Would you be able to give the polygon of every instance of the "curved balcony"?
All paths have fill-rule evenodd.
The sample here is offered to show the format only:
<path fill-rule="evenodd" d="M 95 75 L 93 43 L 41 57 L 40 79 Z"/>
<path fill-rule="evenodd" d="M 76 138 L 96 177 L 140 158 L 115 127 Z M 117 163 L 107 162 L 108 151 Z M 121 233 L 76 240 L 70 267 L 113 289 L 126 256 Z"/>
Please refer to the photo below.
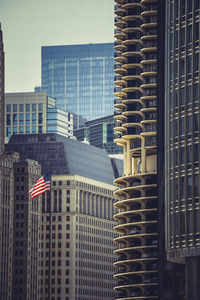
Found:
<path fill-rule="evenodd" d="M 121 17 L 117 16 L 119 17 L 115 17 L 114 19 L 114 23 L 116 27 L 120 28 L 124 28 L 126 26 L 126 22 L 123 21 Z"/>
<path fill-rule="evenodd" d="M 114 89 L 114 93 L 115 97 L 122 98 L 126 96 L 126 94 L 124 90 L 125 89 L 123 89 L 116 87 Z"/>
<path fill-rule="evenodd" d="M 124 69 L 122 65 L 118 64 L 115 64 L 114 66 L 114 70 L 116 74 L 123 75 L 127 74 L 126 73 L 126 69 Z"/>
<path fill-rule="evenodd" d="M 120 99 L 115 99 L 114 102 L 114 107 L 121 110 L 125 110 L 127 106 L 126 107 L 126 103 L 125 105 Z"/>
<path fill-rule="evenodd" d="M 127 15 L 127 14 L 126 10 L 121 6 L 123 5 L 117 4 L 116 4 L 114 8 L 115 8 L 115 11 L 114 11 L 116 15 L 122 17 Z"/>
<path fill-rule="evenodd" d="M 127 10 L 135 8 L 139 8 L 138 13 L 138 14 L 141 13 L 142 9 L 142 4 L 139 2 L 129 0 L 128 3 L 123 4 L 122 7 Z"/>

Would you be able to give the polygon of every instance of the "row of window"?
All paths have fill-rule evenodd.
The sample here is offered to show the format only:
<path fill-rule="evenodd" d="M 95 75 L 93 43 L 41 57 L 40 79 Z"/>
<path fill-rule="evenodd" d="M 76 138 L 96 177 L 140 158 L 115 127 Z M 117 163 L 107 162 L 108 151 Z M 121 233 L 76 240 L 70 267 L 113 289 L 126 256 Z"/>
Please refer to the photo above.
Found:
<path fill-rule="evenodd" d="M 43 111 L 43 103 L 39 103 L 39 104 L 34 103 L 32 104 L 7 104 L 6 107 L 6 112 L 8 113 L 12 111 L 13 112 L 22 112 L 27 111 L 25 112 L 30 112 L 31 108 L 32 110 L 32 112 L 39 110 L 37 111 Z"/>
<path fill-rule="evenodd" d="M 6 135 L 8 138 L 11 137 L 11 134 L 22 134 L 27 133 L 25 134 L 34 133 L 43 133 L 43 126 L 30 126 L 32 127 L 28 126 L 14 126 L 13 128 L 9 127 L 7 127 L 6 131 Z"/>
<path fill-rule="evenodd" d="M 25 125 L 30 125 L 30 123 L 34 124 L 39 123 L 37 124 L 42 124 L 43 122 L 43 113 L 38 113 L 36 116 L 36 113 L 31 113 L 33 114 L 27 113 L 26 114 L 20 113 L 19 115 L 16 113 L 12 113 L 14 114 L 7 114 L 6 117 L 6 125 L 22 125 L 27 124 Z"/>

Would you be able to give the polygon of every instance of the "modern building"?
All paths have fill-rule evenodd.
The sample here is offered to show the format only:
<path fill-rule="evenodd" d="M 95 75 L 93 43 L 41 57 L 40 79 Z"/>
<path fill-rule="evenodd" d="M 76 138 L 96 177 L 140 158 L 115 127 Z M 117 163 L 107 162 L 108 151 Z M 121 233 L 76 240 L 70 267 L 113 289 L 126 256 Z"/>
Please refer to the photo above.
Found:
<path fill-rule="evenodd" d="M 60 109 L 56 106 L 56 100 L 47 96 L 45 92 L 27 92 L 23 93 L 5 93 L 5 135 L 8 140 L 13 134 L 34 133 L 41 133 L 54 132 L 69 137 L 73 137 L 73 114 L 67 112 Z"/>
<path fill-rule="evenodd" d="M 166 30 L 167 34 L 166 53 L 166 61 L 165 112 L 165 122 L 164 122 L 166 134 L 165 143 L 165 193 L 167 217 L 166 219 L 167 225 L 166 235 L 167 241 L 167 255 L 169 260 L 185 264 L 186 300 L 192 299 L 195 300 L 199 299 L 200 285 L 200 209 L 199 201 L 200 197 L 200 176 L 199 172 L 200 150 L 199 146 L 200 108 L 200 88 L 199 84 L 200 76 L 199 70 L 200 52 L 200 22 L 199 18 L 200 14 L 200 1 L 168 1 L 166 4 Z"/>
<path fill-rule="evenodd" d="M 101 44 L 64 45 L 62 46 L 48 46 L 42 47 L 42 85 L 41 87 L 42 91 L 46 91 L 48 96 L 56 98 L 57 106 L 62 109 L 81 116 L 87 120 L 96 119 L 108 115 L 113 114 L 114 110 L 113 108 L 114 70 L 114 47 L 113 43 L 103 43 Z"/>
<path fill-rule="evenodd" d="M 75 130 L 74 131 L 74 136 L 78 139 L 76 140 L 88 142 L 92 145 L 99 148 L 104 149 L 110 154 L 117 154 L 122 153 L 122 148 L 114 143 L 114 139 L 116 135 L 114 131 L 114 127 L 116 126 L 116 122 L 114 119 L 114 115 L 110 115 L 108 116 L 90 121 L 85 122 L 85 126 L 82 128 Z"/>
<path fill-rule="evenodd" d="M 111 299 L 115 298 L 113 275 L 115 271 L 113 254 L 114 248 L 113 239 L 115 235 L 113 231 L 113 205 L 115 201 L 113 194 L 114 189 L 113 182 L 114 178 L 119 177 L 122 172 L 122 162 L 116 159 L 108 157 L 105 151 L 89 145 L 55 134 L 29 134 L 25 135 L 13 135 L 6 147 L 8 152 L 19 151 L 22 159 L 29 158 L 39 160 L 43 173 L 50 171 L 52 175 L 51 180 L 51 193 L 43 194 L 42 201 L 41 250 L 41 267 L 40 271 L 41 281 L 41 300 L 46 299 L 81 299 L 86 300 Z"/>
<path fill-rule="evenodd" d="M 12 295 L 11 299 L 27 299 L 36 300 L 40 299 L 40 285 L 41 281 L 40 276 L 41 252 L 42 251 L 40 239 L 41 235 L 41 214 L 42 210 L 41 200 L 41 196 L 31 199 L 29 191 L 41 175 L 41 167 L 37 162 L 29 160 L 24 161 L 19 161 L 14 163 L 14 208 L 13 231 L 13 257 L 12 286 Z"/>
<path fill-rule="evenodd" d="M 114 181 L 118 188 L 114 195 L 120 199 L 114 203 L 119 212 L 113 217 L 119 222 L 115 229 L 119 235 L 114 241 L 119 245 L 115 252 L 118 258 L 115 264 L 118 268 L 118 272 L 114 277 L 118 280 L 115 289 L 118 294 L 117 299 L 184 299 L 184 278 L 181 265 L 166 262 L 165 255 L 165 233 L 164 214 L 165 210 L 163 188 L 160 184 L 164 177 L 160 178 L 160 174 L 164 167 L 163 158 L 159 152 L 165 147 L 159 141 L 163 142 L 161 122 L 164 96 L 162 88 L 164 84 L 163 76 L 164 64 L 164 1 L 150 0 L 115 0 L 116 4 L 115 9 L 115 36 L 116 40 L 115 45 L 115 59 L 116 63 L 115 68 L 116 75 L 115 80 L 116 87 L 115 92 L 116 99 L 115 106 L 120 113 L 115 117 L 118 123 L 115 129 L 119 135 L 115 140 L 117 144 L 122 146 L 124 151 L 124 175 Z"/>

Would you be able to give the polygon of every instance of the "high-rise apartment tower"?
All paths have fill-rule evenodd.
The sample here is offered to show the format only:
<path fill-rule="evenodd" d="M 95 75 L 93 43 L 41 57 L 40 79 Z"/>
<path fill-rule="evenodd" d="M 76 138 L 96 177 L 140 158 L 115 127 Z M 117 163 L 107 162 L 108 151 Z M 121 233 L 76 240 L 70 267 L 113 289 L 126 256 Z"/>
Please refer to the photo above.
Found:
<path fill-rule="evenodd" d="M 158 151 L 159 141 L 162 136 L 162 129 L 159 122 L 163 119 L 162 111 L 163 91 L 161 87 L 164 83 L 161 71 L 161 65 L 163 68 L 163 61 L 160 57 L 163 50 L 164 20 L 164 1 L 152 0 L 116 0 L 115 11 L 116 16 L 115 21 L 115 51 L 115 69 L 116 75 L 115 82 L 116 86 L 115 93 L 115 106 L 118 112 L 115 117 L 118 123 L 116 130 L 119 136 L 115 141 L 124 148 L 124 175 L 114 181 L 119 188 L 114 194 L 120 199 L 114 204 L 119 212 L 114 216 L 118 223 L 115 229 L 120 235 L 114 240 L 118 244 L 118 248 L 115 252 L 119 259 L 114 263 L 118 268 L 118 272 L 114 277 L 118 280 L 115 289 L 118 293 L 118 299 L 183 299 L 180 266 L 166 263 L 164 253 L 164 198 L 159 177 L 163 168 L 162 162 L 163 158 Z M 180 282 L 179 286 L 171 283 Z"/>

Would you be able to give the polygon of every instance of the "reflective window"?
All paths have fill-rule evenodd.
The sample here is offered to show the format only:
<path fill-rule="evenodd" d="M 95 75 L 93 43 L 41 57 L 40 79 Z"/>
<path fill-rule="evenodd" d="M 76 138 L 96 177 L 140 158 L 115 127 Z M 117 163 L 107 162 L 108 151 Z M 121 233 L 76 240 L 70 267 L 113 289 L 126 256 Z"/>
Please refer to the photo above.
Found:
<path fill-rule="evenodd" d="M 26 111 L 29 112 L 30 110 L 30 104 L 26 104 Z"/>
<path fill-rule="evenodd" d="M 7 112 L 11 112 L 11 105 L 10 104 L 6 106 L 7 110 Z"/>
<path fill-rule="evenodd" d="M 41 103 L 39 103 L 38 108 L 39 111 L 42 111 L 43 109 L 43 104 Z"/>
<path fill-rule="evenodd" d="M 17 125 L 17 114 L 13 114 L 13 125 Z"/>
<path fill-rule="evenodd" d="M 20 104 L 19 107 L 20 112 L 23 112 L 24 110 L 24 104 Z"/>
<path fill-rule="evenodd" d="M 28 112 L 26 115 L 26 125 L 29 125 L 30 123 L 30 114 Z"/>
<path fill-rule="evenodd" d="M 22 125 L 24 124 L 24 114 L 20 113 L 19 116 L 19 124 Z"/>
<path fill-rule="evenodd" d="M 13 112 L 17 112 L 17 104 L 13 104 Z"/>
<path fill-rule="evenodd" d="M 6 119 L 6 123 L 7 125 L 11 125 L 11 115 L 9 114 L 7 114 Z"/>

